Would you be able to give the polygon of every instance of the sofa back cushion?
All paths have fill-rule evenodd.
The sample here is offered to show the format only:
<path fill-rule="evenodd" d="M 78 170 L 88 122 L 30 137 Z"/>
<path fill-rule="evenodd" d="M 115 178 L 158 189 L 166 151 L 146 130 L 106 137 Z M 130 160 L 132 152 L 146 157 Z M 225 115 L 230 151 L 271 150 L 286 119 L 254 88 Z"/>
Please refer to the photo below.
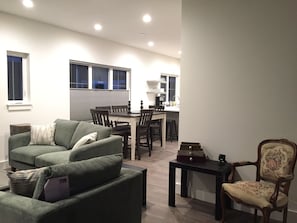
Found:
<path fill-rule="evenodd" d="M 33 198 L 38 199 L 43 199 L 42 196 L 44 186 L 47 180 L 51 178 L 55 178 L 65 176 L 67 176 L 69 180 L 69 185 L 70 195 L 74 195 L 76 194 L 92 188 L 96 186 L 101 185 L 106 182 L 119 176 L 120 174 L 122 163 L 122 155 L 109 155 L 105 156 L 97 157 L 85 160 L 72 162 L 65 164 L 59 164 L 48 167 L 43 173 L 43 175 L 39 178 L 36 186 L 34 191 Z"/>
<path fill-rule="evenodd" d="M 111 134 L 111 128 L 109 127 L 105 127 L 100 125 L 96 125 L 92 123 L 81 121 L 78 125 L 74 133 L 73 134 L 70 144 L 70 149 L 71 147 L 72 149 L 76 142 L 86 135 L 91 134 L 89 133 L 97 132 L 97 140 L 103 139 L 109 137 Z"/>
<path fill-rule="evenodd" d="M 79 123 L 79 121 L 70 120 L 58 119 L 54 122 L 56 123 L 55 137 L 54 135 L 55 143 L 58 145 L 66 147 L 67 149 L 72 148 L 72 146 L 70 147 L 71 140 L 74 133 Z"/>

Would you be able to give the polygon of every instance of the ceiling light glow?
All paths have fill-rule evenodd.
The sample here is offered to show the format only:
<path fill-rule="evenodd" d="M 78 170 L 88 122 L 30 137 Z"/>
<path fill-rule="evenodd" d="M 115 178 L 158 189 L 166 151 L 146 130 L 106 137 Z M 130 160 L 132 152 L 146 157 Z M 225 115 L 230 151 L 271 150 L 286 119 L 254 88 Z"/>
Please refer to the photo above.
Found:
<path fill-rule="evenodd" d="M 154 42 L 153 41 L 149 41 L 148 44 L 149 47 L 153 47 L 154 46 Z"/>
<path fill-rule="evenodd" d="M 182 53 L 181 49 L 180 51 L 179 49 L 178 54 L 181 55 Z"/>
<path fill-rule="evenodd" d="M 102 28 L 102 25 L 98 24 L 95 24 L 94 27 L 94 29 L 98 31 L 102 30 L 103 26 Z"/>
<path fill-rule="evenodd" d="M 152 18 L 149 14 L 145 14 L 142 18 L 143 22 L 146 23 L 150 23 L 152 19 Z"/>
<path fill-rule="evenodd" d="M 31 8 L 35 5 L 34 4 L 32 0 L 23 0 L 22 2 L 25 7 L 27 8 Z"/>

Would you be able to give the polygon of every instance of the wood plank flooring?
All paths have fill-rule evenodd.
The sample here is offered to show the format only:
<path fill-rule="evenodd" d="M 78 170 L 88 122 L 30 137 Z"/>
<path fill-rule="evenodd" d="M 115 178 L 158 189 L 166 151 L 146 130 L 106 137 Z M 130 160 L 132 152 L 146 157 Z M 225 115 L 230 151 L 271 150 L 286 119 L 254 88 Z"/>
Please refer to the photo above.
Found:
<path fill-rule="evenodd" d="M 177 189 L 176 202 L 176 207 L 168 207 L 168 183 L 169 161 L 176 158 L 178 147 L 178 143 L 167 141 L 166 148 L 164 149 L 160 148 L 158 142 L 154 142 L 154 148 L 151 157 L 148 156 L 148 152 L 143 154 L 141 160 L 137 160 L 133 161 L 129 160 L 124 160 L 124 162 L 133 165 L 147 168 L 147 206 L 143 208 L 142 219 L 142 223 L 212 223 L 219 222 L 214 219 L 214 204 L 211 204 L 194 199 L 188 198 L 181 198 Z M 233 210 L 229 210 L 226 217 L 228 223 L 236 223 L 240 222 L 245 223 L 253 223 L 253 216 L 248 214 Z M 271 223 L 278 223 L 275 221 L 271 221 Z"/>

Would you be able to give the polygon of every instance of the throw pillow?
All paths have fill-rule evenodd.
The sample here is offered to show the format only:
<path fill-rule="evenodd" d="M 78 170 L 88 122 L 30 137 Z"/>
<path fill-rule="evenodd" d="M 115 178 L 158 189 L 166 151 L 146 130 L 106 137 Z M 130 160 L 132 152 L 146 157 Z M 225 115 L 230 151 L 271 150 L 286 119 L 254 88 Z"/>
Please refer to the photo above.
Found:
<path fill-rule="evenodd" d="M 10 188 L 11 192 L 20 195 L 30 197 L 32 197 L 34 192 L 35 186 L 40 174 L 44 169 L 45 168 L 38 168 L 40 169 L 35 169 L 16 171 L 17 172 L 9 171 L 8 170 L 7 175 L 10 180 Z"/>
<path fill-rule="evenodd" d="M 87 135 L 84 136 L 76 142 L 72 149 L 73 150 L 77 149 L 78 148 L 83 145 L 91 143 L 95 141 L 96 141 L 97 137 L 97 132 L 92 132 L 94 133 L 91 133 Z"/>
<path fill-rule="evenodd" d="M 31 139 L 30 144 L 50 145 L 55 145 L 54 138 L 55 128 L 56 124 L 54 123 L 46 125 L 32 125 L 31 128 Z"/>

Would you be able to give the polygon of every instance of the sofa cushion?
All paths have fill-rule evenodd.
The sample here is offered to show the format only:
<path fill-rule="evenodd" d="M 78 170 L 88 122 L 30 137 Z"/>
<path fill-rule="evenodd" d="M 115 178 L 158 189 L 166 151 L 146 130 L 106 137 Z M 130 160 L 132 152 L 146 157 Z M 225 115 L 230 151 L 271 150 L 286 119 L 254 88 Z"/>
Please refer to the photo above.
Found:
<path fill-rule="evenodd" d="M 70 149 L 71 147 L 72 149 L 76 142 L 84 136 L 93 132 L 97 132 L 97 140 L 103 139 L 109 137 L 111 134 L 111 128 L 102 126 L 100 125 L 95 125 L 95 124 L 82 121 L 78 124 L 78 125 L 74 133 L 73 134 L 70 144 Z"/>
<path fill-rule="evenodd" d="M 65 151 L 67 149 L 66 148 L 61 146 L 41 145 L 29 145 L 27 146 L 19 147 L 10 151 L 10 159 L 16 161 L 23 162 L 21 163 L 26 163 L 31 165 L 35 165 L 35 158 L 40 155 L 47 153 L 49 153 L 61 151 Z"/>
<path fill-rule="evenodd" d="M 56 124 L 54 123 L 46 125 L 31 125 L 31 139 L 30 144 L 49 145 L 55 145 L 54 139 L 55 127 Z"/>
<path fill-rule="evenodd" d="M 88 134 L 79 139 L 75 144 L 72 149 L 72 151 L 79 148 L 83 145 L 91 143 L 95 141 L 96 141 L 97 137 L 97 132 L 93 132 L 93 133 Z"/>
<path fill-rule="evenodd" d="M 73 147 L 70 147 L 70 143 L 74 132 L 76 128 L 79 123 L 78 121 L 70 120 L 58 119 L 55 121 L 56 125 L 56 129 L 54 139 L 55 139 L 55 143 L 58 145 L 66 147 L 68 149 Z"/>
<path fill-rule="evenodd" d="M 47 179 L 52 178 L 64 176 L 68 176 L 69 182 L 70 191 L 70 195 L 76 194 L 92 188 L 96 186 L 104 183 L 119 176 L 122 164 L 122 157 L 119 155 L 109 155 L 107 156 L 97 157 L 85 160 L 67 163 L 68 164 L 59 164 L 52 166 L 46 168 L 42 177 L 40 177 L 35 188 L 33 198 L 38 199 L 41 197 L 45 183 L 46 183 Z"/>
<path fill-rule="evenodd" d="M 38 167 L 44 167 L 53 165 L 63 163 L 67 163 L 69 162 L 69 158 L 71 150 L 65 150 L 67 151 L 62 151 L 49 153 L 43 154 L 35 158 L 35 166 Z"/>
<path fill-rule="evenodd" d="M 44 170 L 44 168 L 40 168 L 38 169 L 33 169 L 17 171 L 16 172 L 10 171 L 7 172 L 7 175 L 10 180 L 10 188 L 11 192 L 20 195 L 30 197 L 32 197 L 35 187 L 35 186 L 40 174 L 40 172 Z"/>

